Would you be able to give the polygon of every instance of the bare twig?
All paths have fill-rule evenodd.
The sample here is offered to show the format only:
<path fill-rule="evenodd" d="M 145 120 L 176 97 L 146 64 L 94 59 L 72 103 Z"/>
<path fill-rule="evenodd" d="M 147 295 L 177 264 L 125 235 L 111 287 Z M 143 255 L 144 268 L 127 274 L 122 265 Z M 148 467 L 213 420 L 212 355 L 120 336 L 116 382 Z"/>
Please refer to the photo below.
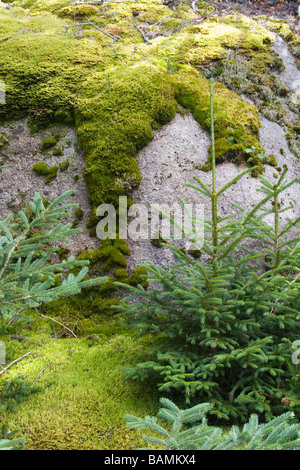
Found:
<path fill-rule="evenodd" d="M 23 308 L 21 308 L 9 321 L 7 324 L 8 327 L 13 321 L 14 321 L 18 314 L 22 312 L 23 310 Z"/>
<path fill-rule="evenodd" d="M 165 17 L 157 24 L 157 25 L 155 29 L 152 31 L 151 31 L 150 35 L 152 38 L 155 32 L 162 24 L 166 19 L 170 17 L 170 15 L 169 15 Z"/>
<path fill-rule="evenodd" d="M 1 367 L 4 373 L 5 372 L 6 372 L 8 368 L 12 366 L 12 365 L 26 357 L 34 351 L 31 351 L 27 353 L 17 359 L 13 361 L 7 366 L 5 368 Z"/>
<path fill-rule="evenodd" d="M 139 32 L 140 33 L 142 37 L 145 42 L 151 45 L 152 44 L 149 40 L 147 36 L 145 36 L 145 34 L 143 32 L 135 22 L 134 26 Z"/>
<path fill-rule="evenodd" d="M 53 363 L 48 363 L 48 365 L 47 363 L 45 367 L 44 365 L 44 367 L 38 374 L 35 378 L 33 382 L 32 383 L 33 386 L 37 380 L 42 373 L 43 373 L 46 368 L 51 366 L 52 364 Z"/>
<path fill-rule="evenodd" d="M 3 374 L 4 372 L 7 378 L 8 376 L 8 375 L 5 369 L 2 365 L 1 363 L 0 366 L 1 370 L 2 368 Z"/>
<path fill-rule="evenodd" d="M 242 37 L 238 44 L 236 48 L 235 55 L 236 71 L 237 74 L 238 72 L 238 50 L 242 42 L 244 41 L 245 37 Z"/>
<path fill-rule="evenodd" d="M 81 27 L 87 25 L 89 25 L 93 27 L 102 33 L 114 40 L 117 40 L 121 39 L 120 36 L 116 35 L 112 35 L 109 33 L 103 30 L 94 23 L 90 21 L 86 22 L 80 23 L 76 23 L 75 25 L 63 25 L 63 26 L 65 29 L 65 33 L 67 33 L 68 29 L 72 28 L 76 28 Z"/>
<path fill-rule="evenodd" d="M 104 34 L 115 40 L 117 40 L 121 39 L 120 36 L 116 35 L 112 35 L 109 33 L 108 33 L 100 28 L 92 22 L 90 21 L 88 21 L 88 25 L 89 24 Z"/>
<path fill-rule="evenodd" d="M 35 309 L 38 314 L 42 317 L 50 320 L 58 324 L 67 330 L 76 338 L 77 338 L 76 334 L 74 332 L 64 325 L 56 320 L 48 316 L 44 315 L 37 311 L 37 309 Z"/>
<path fill-rule="evenodd" d="M 26 341 L 36 345 L 41 346 L 41 344 L 36 342 L 34 342 L 28 339 L 21 336 L 15 335 L 14 335 L 10 338 L 20 341 Z"/>

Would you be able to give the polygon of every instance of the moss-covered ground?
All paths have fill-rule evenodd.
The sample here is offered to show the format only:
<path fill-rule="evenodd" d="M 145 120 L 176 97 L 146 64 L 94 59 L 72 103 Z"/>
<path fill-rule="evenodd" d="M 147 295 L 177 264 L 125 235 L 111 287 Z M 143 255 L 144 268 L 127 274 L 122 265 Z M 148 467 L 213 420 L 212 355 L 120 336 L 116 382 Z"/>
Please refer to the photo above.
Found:
<path fill-rule="evenodd" d="M 189 110 L 203 128 L 209 129 L 209 78 L 212 72 L 215 78 L 221 76 L 226 64 L 241 70 L 245 61 L 254 77 L 262 66 L 264 78 L 282 65 L 271 49 L 272 37 L 269 30 L 278 26 L 264 25 L 237 14 L 221 18 L 214 17 L 214 8 L 205 2 L 199 2 L 197 11 L 192 10 L 188 2 L 182 1 L 173 10 L 159 0 L 147 0 L 96 5 L 77 5 L 68 0 L 16 0 L 10 4 L 0 2 L 0 78 L 6 85 L 6 104 L 0 106 L 0 122 L 28 116 L 32 132 L 57 122 L 76 126 L 79 143 L 85 155 L 85 177 L 94 213 L 87 225 L 95 236 L 96 207 L 103 202 L 117 204 L 119 195 L 127 194 L 141 182 L 141 176 L 135 158 L 138 151 L 151 141 L 154 131 L 171 120 L 176 115 L 178 104 Z M 140 446 L 137 433 L 127 430 L 123 416 L 127 413 L 141 415 L 157 413 L 158 401 L 155 388 L 149 384 L 138 384 L 123 381 L 122 367 L 133 363 L 143 355 L 144 343 L 138 342 L 119 326 L 109 307 L 118 301 L 113 278 L 134 285 L 142 281 L 140 270 L 128 275 L 126 258 L 130 253 L 124 241 L 105 241 L 98 250 L 79 254 L 80 258 L 91 260 L 91 274 L 109 273 L 111 279 L 100 289 L 91 289 L 79 296 L 54 302 L 43 307 L 42 314 L 52 317 L 76 333 L 77 339 L 60 325 L 30 312 L 31 322 L 2 331 L 1 338 L 6 342 L 9 362 L 33 349 L 33 353 L 9 369 L 9 377 L 19 373 L 42 387 L 41 391 L 30 396 L 13 411 L 0 417 L 12 429 L 18 428 L 26 438 L 28 449 L 131 449 Z M 257 107 L 244 101 L 237 93 L 235 82 L 215 85 L 215 117 L 216 151 L 218 161 L 230 160 L 238 163 L 249 157 L 245 149 L 254 148 L 263 153 L 258 137 L 260 122 Z M 49 168 L 40 164 L 36 169 L 49 178 Z M 251 164 L 259 164 L 261 173 L 267 160 L 254 159 Z M 0 136 L 0 147 L 6 143 L 5 136 Z M 203 169 L 211 169 L 209 160 Z M 12 335 L 27 338 L 13 340 Z M 293 38 L 286 37 L 294 48 Z"/>
<path fill-rule="evenodd" d="M 76 321 L 73 317 L 73 327 L 77 337 L 73 337 L 71 333 L 52 321 L 37 317 L 31 312 L 30 324 L 11 328 L 1 338 L 7 345 L 7 363 L 31 351 L 30 355 L 17 363 L 7 373 L 9 379 L 19 374 L 40 389 L 10 411 L 0 415 L 0 422 L 5 422 L 11 430 L 19 429 L 19 436 L 25 436 L 27 450 L 83 449 L 94 450 L 117 449 L 129 450 L 142 446 L 137 433 L 127 429 L 124 415 L 128 412 L 143 416 L 149 412 L 156 413 L 158 405 L 158 397 L 154 385 L 129 382 L 124 381 L 123 367 L 131 364 L 143 356 L 144 344 L 135 340 L 128 332 L 121 329 L 112 318 L 102 326 L 90 320 Z"/>

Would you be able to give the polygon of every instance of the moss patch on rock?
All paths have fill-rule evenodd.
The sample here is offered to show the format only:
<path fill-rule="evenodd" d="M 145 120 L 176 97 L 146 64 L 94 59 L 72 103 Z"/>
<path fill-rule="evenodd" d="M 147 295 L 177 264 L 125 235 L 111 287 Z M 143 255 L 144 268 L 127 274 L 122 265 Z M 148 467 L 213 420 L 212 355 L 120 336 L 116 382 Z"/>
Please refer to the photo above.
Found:
<path fill-rule="evenodd" d="M 0 151 L 1 149 L 1 148 L 5 146 L 9 141 L 9 139 L 6 133 L 2 132 L 0 134 Z"/>
<path fill-rule="evenodd" d="M 288 23 L 282 19 L 273 18 L 269 17 L 262 17 L 266 27 L 273 31 L 279 35 L 288 43 L 291 53 L 298 59 L 297 64 L 300 68 L 300 41 L 296 34 L 292 30 Z"/>
<path fill-rule="evenodd" d="M 33 171 L 38 175 L 45 176 L 45 184 L 49 184 L 56 178 L 59 167 L 55 165 L 49 167 L 43 162 L 39 162 L 33 165 Z"/>
<path fill-rule="evenodd" d="M 28 115 L 32 130 L 57 122 L 75 122 L 79 142 L 85 157 L 85 178 L 94 212 L 87 224 L 92 236 L 96 235 L 95 227 L 99 219 L 96 215 L 96 208 L 103 203 L 111 203 L 118 209 L 118 197 L 127 194 L 141 182 L 141 176 L 136 160 L 137 152 L 151 141 L 154 130 L 169 122 L 176 114 L 179 104 L 192 112 L 203 129 L 210 129 L 208 80 L 197 70 L 211 61 L 223 58 L 228 49 L 236 50 L 242 38 L 243 51 L 268 55 L 270 47 L 270 32 L 243 16 L 210 19 L 199 24 L 192 24 L 197 17 L 187 4 L 179 5 L 174 11 L 157 0 L 146 0 L 126 6 L 127 13 L 121 5 L 101 5 L 85 14 L 95 13 L 93 20 L 106 34 L 89 25 L 77 26 L 73 16 L 65 13 L 67 8 L 77 12 L 78 6 L 54 0 L 26 0 L 22 7 L 13 7 L 9 10 L 0 7 L 0 19 L 4 27 L 0 34 L 0 78 L 7 84 L 7 104 L 0 107 L 0 119 L 6 120 Z M 218 161 L 230 160 L 238 163 L 248 158 L 246 149 L 255 147 L 258 152 L 262 150 L 258 140 L 259 118 L 257 109 L 220 84 L 215 84 L 216 152 Z M 102 241 L 101 249 L 78 255 L 91 262 L 91 273 L 97 275 L 104 271 L 112 274 L 115 269 L 127 269 L 126 257 L 131 253 L 123 240 Z M 41 162 L 34 166 L 34 170 L 49 182 L 55 177 L 58 169 Z M 101 312 L 107 312 L 113 290 L 110 282 L 106 292 L 97 292 L 97 302 Z M 147 45 L 138 30 L 132 24 L 132 18 L 152 40 Z M 72 306 L 73 312 L 84 310 L 77 297 Z M 54 143 L 55 135 L 49 144 L 53 145 L 53 154 L 61 153 Z M 113 42 L 109 35 L 115 35 L 119 38 Z M 63 161 L 60 171 L 67 169 Z M 77 216 L 73 224 L 78 226 L 79 220 Z M 258 161 L 262 172 L 263 163 Z M 211 168 L 208 160 L 206 167 Z"/>
<path fill-rule="evenodd" d="M 118 204 L 118 197 L 140 184 L 141 176 L 135 158 L 137 151 L 147 145 L 153 137 L 153 127 L 155 123 L 164 124 L 171 120 L 175 115 L 177 108 L 177 104 L 174 98 L 174 91 L 165 71 L 152 64 L 140 63 L 140 64 L 125 68 L 120 66 L 105 72 L 95 74 L 84 84 L 84 91 L 85 97 L 79 101 L 79 107 L 76 113 L 76 121 L 79 143 L 84 151 L 86 162 L 85 177 L 93 206 L 96 207 L 104 202 Z"/>
<path fill-rule="evenodd" d="M 299 119 L 299 100 L 294 92 L 286 87 L 278 78 L 278 74 L 283 71 L 284 67 L 282 60 L 269 45 L 273 40 L 272 36 L 264 36 L 260 47 L 249 47 L 245 41 L 248 36 L 242 36 L 238 49 L 228 49 L 225 57 L 212 61 L 208 66 L 201 66 L 200 69 L 207 78 L 215 77 L 228 88 L 238 94 L 250 98 L 261 114 L 269 120 L 279 123 L 286 131 L 286 136 L 293 153 L 300 156 L 300 142 L 299 137 L 295 131 L 295 126 Z M 285 21 L 267 17 L 258 17 L 258 23 L 281 36 L 290 45 L 290 49 L 297 61 L 297 49 L 299 41 Z M 267 157 L 266 162 L 272 165 L 271 159 Z"/>
<path fill-rule="evenodd" d="M 140 173 L 135 161 L 136 152 L 149 143 L 153 136 L 152 130 L 169 121 L 176 114 L 177 102 L 183 102 L 178 91 L 180 84 L 174 79 L 180 76 L 167 68 L 168 59 L 181 69 L 188 60 L 192 69 L 223 57 L 228 48 L 236 48 L 242 39 L 244 49 L 250 51 L 269 51 L 270 34 L 261 26 L 245 17 L 236 15 L 223 18 L 212 18 L 199 25 L 189 24 L 197 17 L 185 4 L 173 11 L 156 0 L 148 0 L 129 7 L 130 12 L 138 12 L 137 20 L 142 28 L 153 21 L 161 22 L 167 15 L 173 21 L 187 20 L 187 25 L 175 34 L 165 37 L 161 28 L 165 27 L 165 21 L 156 28 L 161 35 L 156 36 L 151 46 L 144 43 L 138 31 L 129 24 L 120 5 L 98 7 L 96 12 L 102 28 L 117 27 L 131 29 L 131 35 L 121 36 L 114 50 L 109 44 L 109 38 L 92 27 L 87 26 L 80 41 L 76 37 L 73 20 L 62 20 L 53 13 L 59 14 L 57 7 L 67 7 L 54 1 L 41 2 L 28 0 L 23 6 L 33 8 L 37 13 L 33 16 L 26 16 L 21 8 L 10 11 L 0 10 L 0 14 L 7 29 L 2 35 L 10 39 L 3 41 L 0 56 L 0 75 L 7 84 L 8 103 L 0 111 L 0 118 L 8 118 L 29 114 L 32 127 L 46 125 L 65 116 L 76 115 L 76 124 L 79 140 L 85 154 L 86 162 L 85 176 L 94 208 L 103 202 L 116 203 L 118 196 L 135 187 L 140 181 Z M 221 130 L 218 148 L 220 158 L 224 155 L 237 149 L 227 145 L 228 133 Z M 235 143 L 242 149 L 251 140 L 252 146 L 257 132 L 246 127 L 246 137 L 239 136 Z M 200 101 L 189 109 L 203 106 L 200 93 L 193 95 Z M 139 54 L 132 54 L 132 46 L 138 44 Z M 204 83 L 200 75 L 198 83 Z M 234 113 L 230 113 L 234 125 Z M 230 100 L 237 101 L 231 94 Z M 245 104 L 245 112 L 250 112 Z M 147 18 L 151 11 L 152 19 Z M 24 34 L 17 33 L 26 30 Z"/>
<path fill-rule="evenodd" d="M 264 151 L 259 141 L 259 135 L 260 121 L 258 112 L 255 106 L 247 103 L 220 83 L 215 83 L 214 111 L 215 123 L 215 142 L 216 158 L 218 162 L 227 161 L 241 162 L 247 159 L 247 149 L 254 147 L 260 152 Z M 198 73 L 194 71 L 191 67 L 185 66 L 180 69 L 176 74 L 176 85 L 177 89 L 176 98 L 181 105 L 191 111 L 196 119 L 203 128 L 209 131 L 210 127 L 210 98 L 208 81 Z M 260 167 L 260 172 L 264 171 L 262 161 L 254 159 L 252 164 Z M 210 166 L 208 161 L 208 170 Z"/>
<path fill-rule="evenodd" d="M 57 142 L 57 140 L 55 138 L 51 137 L 44 140 L 41 145 L 41 150 L 42 152 L 47 150 L 55 146 Z"/>

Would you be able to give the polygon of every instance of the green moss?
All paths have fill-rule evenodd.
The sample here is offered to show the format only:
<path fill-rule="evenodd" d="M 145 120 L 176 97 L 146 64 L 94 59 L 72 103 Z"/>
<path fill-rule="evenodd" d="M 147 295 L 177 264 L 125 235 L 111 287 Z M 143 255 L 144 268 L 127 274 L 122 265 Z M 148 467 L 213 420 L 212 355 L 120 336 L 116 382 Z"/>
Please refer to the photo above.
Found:
<path fill-rule="evenodd" d="M 43 201 L 42 201 L 45 208 L 46 208 L 50 205 L 50 201 L 46 200 L 48 199 L 43 199 Z"/>
<path fill-rule="evenodd" d="M 202 252 L 199 250 L 190 250 L 189 249 L 188 254 L 192 256 L 193 258 L 198 259 L 202 256 Z"/>
<path fill-rule="evenodd" d="M 296 34 L 294 34 L 289 24 L 282 19 L 280 19 L 269 17 L 262 17 L 263 21 L 265 21 L 267 27 L 271 30 L 275 32 L 283 38 L 289 45 L 292 53 L 294 52 L 300 59 L 300 52 L 298 49 L 300 45 L 300 41 Z"/>
<path fill-rule="evenodd" d="M 90 5 L 79 5 L 81 4 L 71 7 L 62 8 L 60 11 L 60 16 L 64 17 L 68 17 L 72 19 L 75 17 L 75 18 L 79 20 L 88 17 L 96 15 L 98 10 L 96 6 Z"/>
<path fill-rule="evenodd" d="M 80 208 L 76 209 L 74 213 L 75 213 L 75 217 L 80 221 L 83 219 L 84 215 L 84 211 Z"/>
<path fill-rule="evenodd" d="M 79 260 L 87 260 L 92 264 L 96 263 L 100 259 L 100 255 L 99 251 L 95 250 L 87 250 L 87 251 L 78 255 L 77 258 Z"/>
<path fill-rule="evenodd" d="M 88 221 L 86 223 L 86 227 L 88 228 L 92 228 L 96 226 L 100 219 L 99 217 L 94 214 L 88 219 Z"/>
<path fill-rule="evenodd" d="M 49 149 L 55 146 L 57 142 L 55 138 L 51 137 L 44 140 L 41 145 L 41 150 L 44 151 Z"/>
<path fill-rule="evenodd" d="M 74 124 L 74 114 L 70 110 L 62 108 L 60 108 L 56 110 L 54 114 L 54 120 L 57 122 L 59 122 L 67 125 Z"/>
<path fill-rule="evenodd" d="M 48 173 L 48 166 L 43 162 L 39 162 L 33 165 L 33 171 L 39 175 L 41 175 L 46 176 Z"/>
<path fill-rule="evenodd" d="M 38 175 L 46 176 L 45 183 L 48 184 L 57 176 L 57 174 L 59 167 L 57 166 L 48 167 L 44 162 L 39 162 L 33 165 L 33 171 Z"/>
<path fill-rule="evenodd" d="M 63 151 L 61 147 L 58 147 L 54 149 L 53 152 L 53 156 L 61 156 L 63 155 Z"/>
<path fill-rule="evenodd" d="M 93 228 L 93 229 L 89 231 L 89 236 L 92 237 L 97 237 L 96 228 Z"/>
<path fill-rule="evenodd" d="M 151 244 L 157 248 L 161 248 L 163 243 L 166 243 L 166 239 L 165 241 L 161 236 L 161 234 L 159 234 L 158 237 L 154 238 L 151 239 Z"/>
<path fill-rule="evenodd" d="M 70 250 L 66 248 L 62 247 L 61 247 L 58 252 L 58 254 L 61 260 L 62 259 L 67 259 L 67 256 L 70 252 Z"/>
<path fill-rule="evenodd" d="M 129 256 L 130 254 L 130 250 L 125 241 L 126 240 L 118 239 L 114 241 L 114 247 L 119 250 L 122 254 Z"/>
<path fill-rule="evenodd" d="M 151 46 L 144 44 L 140 34 L 134 28 L 124 42 L 118 40 L 117 55 L 109 45 L 110 39 L 95 29 L 87 26 L 84 30 L 85 38 L 79 41 L 74 37 L 73 29 L 68 30 L 68 34 L 62 34 L 66 22 L 48 13 L 42 15 L 13 17 L 9 11 L 0 10 L 8 34 L 14 34 L 22 30 L 43 31 L 43 34 L 35 33 L 22 34 L 9 41 L 4 41 L 0 54 L 0 78 L 6 80 L 8 91 L 8 104 L 0 109 L 0 116 L 19 117 L 29 112 L 32 127 L 46 125 L 56 120 L 64 123 L 66 116 L 75 116 L 78 138 L 86 159 L 85 178 L 94 210 L 103 201 L 118 205 L 118 196 L 125 194 L 140 183 L 141 177 L 135 158 L 137 151 L 149 143 L 153 137 L 153 129 L 170 121 L 177 111 L 178 101 L 192 111 L 201 125 L 207 128 L 209 115 L 207 107 L 207 83 L 193 68 L 187 73 L 180 64 L 187 61 L 194 65 L 205 64 L 213 59 L 223 57 L 225 50 L 229 48 L 235 49 L 243 37 L 242 50 L 263 52 L 268 46 L 265 39 L 270 37 L 268 31 L 244 17 L 225 17 L 216 21 L 212 19 L 199 25 L 188 25 L 174 35 L 160 36 Z M 225 113 L 217 113 L 218 138 L 227 140 L 231 136 L 236 137 L 236 147 L 231 146 L 230 153 L 242 155 L 244 146 L 242 133 L 250 134 L 257 140 L 257 122 L 251 126 L 255 112 L 249 110 L 249 105 L 238 101 L 236 96 L 228 93 L 224 102 L 232 108 Z M 138 22 L 150 21 L 149 14 L 159 22 L 169 15 L 171 21 L 191 20 L 196 16 L 187 5 L 180 5 L 175 12 L 153 0 L 136 5 L 128 5 L 129 11 L 139 10 Z M 99 8 L 98 12 L 104 28 L 123 27 L 126 15 L 120 6 L 115 5 L 113 11 L 109 7 Z M 165 65 L 168 60 L 181 66 L 170 74 Z M 181 83 L 185 76 L 192 89 L 189 98 Z M 54 12 L 59 6 L 57 2 L 47 2 L 45 10 Z M 38 11 L 44 9 L 39 1 L 30 1 L 30 6 Z M 132 57 L 132 46 L 139 43 L 139 55 Z M 12 62 L 7 63 L 6 56 L 12 56 Z M 219 149 L 220 159 L 224 145 Z M 121 65 L 119 55 L 125 60 Z M 243 119 L 239 124 L 239 112 Z M 89 5 L 80 5 L 84 10 Z M 228 131 L 232 124 L 233 132 Z M 69 7 L 61 4 L 60 8 Z"/>
<path fill-rule="evenodd" d="M 218 139 L 216 139 L 215 144 L 215 156 L 217 161 L 219 160 L 228 152 L 230 148 L 230 144 L 228 141 L 228 139 L 222 138 Z"/>
<path fill-rule="evenodd" d="M 50 124 L 56 121 L 70 124 L 73 120 L 76 97 L 82 83 L 89 74 L 91 66 L 95 66 L 100 70 L 108 57 L 112 57 L 115 53 L 104 45 L 103 50 L 101 46 L 94 41 L 84 42 L 78 41 L 71 36 L 63 34 L 66 20 L 61 20 L 50 14 L 27 14 L 25 9 L 20 16 L 9 10 L 4 10 L 0 5 L 0 21 L 3 26 L 0 33 L 0 40 L 6 38 L 13 38 L 1 42 L 0 63 L 0 79 L 6 83 L 6 104 L 0 107 L 0 119 L 6 119 L 19 118 L 29 114 L 29 122 L 33 130 Z"/>
<path fill-rule="evenodd" d="M 144 268 L 140 267 L 133 270 L 129 278 L 128 279 L 128 283 L 133 286 L 141 285 L 144 289 L 147 289 L 149 284 L 146 278 L 148 274 L 147 270 Z"/>
<path fill-rule="evenodd" d="M 264 151 L 259 141 L 259 135 L 260 121 L 258 112 L 256 107 L 246 102 L 230 91 L 223 84 L 215 83 L 214 109 L 215 123 L 216 155 L 219 162 L 225 159 L 232 161 L 240 162 L 248 159 L 246 149 L 253 147 L 257 149 L 258 153 Z M 176 97 L 177 101 L 184 107 L 190 110 L 196 119 L 203 128 L 209 131 L 210 127 L 210 119 L 209 88 L 208 81 L 196 72 L 190 67 L 185 66 L 175 73 L 176 85 L 177 90 Z M 259 161 L 260 171 L 263 171 L 263 164 Z M 210 162 L 208 161 L 206 166 L 208 171 L 210 170 Z M 203 166 L 202 171 L 207 170 Z"/>
<path fill-rule="evenodd" d="M 72 226 L 74 228 L 76 228 L 79 224 L 79 222 L 76 218 L 74 221 L 73 219 Z"/>
<path fill-rule="evenodd" d="M 209 13 L 213 13 L 215 10 L 215 8 L 208 3 L 206 2 L 198 2 L 197 7 L 198 5 L 198 11 L 201 16 L 205 16 Z"/>
<path fill-rule="evenodd" d="M 36 346 L 34 354 L 20 362 L 15 368 L 14 373 L 22 373 L 29 381 L 33 381 L 47 364 L 49 365 L 39 377 L 37 383 L 42 389 L 39 393 L 29 396 L 26 401 L 20 404 L 16 410 L 6 414 L 4 418 L 10 429 L 19 429 L 19 435 L 26 435 L 26 449 L 31 450 L 75 450 L 79 449 L 94 450 L 131 450 L 141 446 L 137 432 L 128 431 L 124 417 L 127 412 L 142 416 L 157 409 L 157 394 L 154 387 L 147 383 L 140 385 L 124 381 L 122 367 L 136 362 L 143 354 L 143 343 L 133 340 L 130 336 L 119 335 L 109 336 L 108 331 L 99 329 L 100 333 L 96 333 L 94 342 L 89 339 L 54 339 L 44 338 L 44 344 L 40 347 Z M 32 336 L 33 340 L 40 341 L 39 337 Z M 80 328 L 84 328 L 84 322 L 80 322 Z M 93 329 L 92 325 L 86 329 Z"/>
<path fill-rule="evenodd" d="M 100 262 L 102 271 L 106 272 L 110 271 L 113 267 L 127 267 L 127 262 L 125 256 L 130 255 L 130 251 L 124 240 L 113 240 L 107 239 L 102 241 L 100 246 L 98 250 L 88 250 L 84 253 L 80 253 L 77 257 L 78 260 L 88 260 L 92 265 Z"/>
<path fill-rule="evenodd" d="M 167 122 L 175 115 L 177 107 L 172 88 L 168 81 L 166 72 L 151 64 L 140 64 L 139 66 L 115 67 L 110 75 L 110 87 L 107 91 L 107 73 L 96 74 L 87 81 L 85 90 L 86 98 L 81 101 L 79 109 L 76 114 L 76 120 L 79 142 L 85 153 L 86 162 L 85 177 L 94 208 L 105 201 L 118 205 L 118 196 L 125 194 L 127 190 L 135 187 L 139 184 L 141 177 L 135 158 L 137 151 L 149 143 L 153 137 L 152 125 L 156 122 L 163 124 Z M 103 103 L 101 107 L 97 106 L 99 102 Z"/>
<path fill-rule="evenodd" d="M 102 294 L 109 294 L 115 291 L 116 290 L 116 286 L 114 284 L 114 280 L 111 276 L 108 281 L 105 283 L 101 284 L 101 286 L 99 286 L 99 293 Z M 93 303 L 93 305 L 98 302 L 104 300 L 99 296 Z M 110 298 L 109 300 L 111 300 Z"/>
<path fill-rule="evenodd" d="M 5 146 L 9 141 L 7 134 L 3 132 L 0 132 L 0 151 L 1 149 L 1 148 Z"/>
<path fill-rule="evenodd" d="M 70 164 L 69 161 L 65 161 L 61 163 L 60 162 L 59 169 L 62 172 L 66 171 L 69 167 Z"/>
<path fill-rule="evenodd" d="M 276 157 L 274 154 L 270 154 L 267 158 L 268 163 L 272 166 L 275 167 L 279 166 L 278 165 Z"/>
<path fill-rule="evenodd" d="M 118 268 L 114 270 L 114 275 L 119 282 L 127 282 L 128 279 L 128 275 L 126 269 L 122 268 Z"/>
<path fill-rule="evenodd" d="M 121 266 L 125 267 L 127 266 L 127 262 L 125 257 L 124 256 L 120 251 L 113 247 L 110 247 L 112 248 L 108 251 L 102 253 L 102 259 L 105 260 L 105 261 L 102 266 L 103 271 L 106 272 L 110 271 L 114 266 Z"/>
<path fill-rule="evenodd" d="M 112 315 L 112 311 L 110 307 L 115 306 L 120 304 L 120 299 L 115 297 L 107 298 L 103 298 L 99 297 L 93 302 L 92 307 L 94 314 L 99 315 Z"/>

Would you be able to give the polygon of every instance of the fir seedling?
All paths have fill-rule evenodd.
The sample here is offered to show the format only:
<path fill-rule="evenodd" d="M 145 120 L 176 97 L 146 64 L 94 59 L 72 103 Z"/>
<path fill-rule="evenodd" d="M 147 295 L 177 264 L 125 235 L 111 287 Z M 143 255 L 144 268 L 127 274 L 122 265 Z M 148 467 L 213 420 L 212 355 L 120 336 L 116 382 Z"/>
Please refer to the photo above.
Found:
<path fill-rule="evenodd" d="M 265 415 L 267 419 L 291 409 L 300 409 L 298 366 L 292 363 L 292 343 L 299 339 L 300 321 L 299 277 L 300 273 L 300 237 L 293 231 L 299 229 L 300 220 L 283 219 L 282 215 L 287 208 L 280 207 L 279 197 L 298 180 L 286 182 L 286 168 L 274 185 L 260 175 L 262 199 L 250 212 L 239 206 L 240 216 L 219 217 L 218 203 L 227 191 L 245 175 L 252 171 L 253 167 L 245 170 L 219 189 L 217 183 L 214 149 L 213 86 L 211 81 L 212 184 L 210 188 L 195 176 L 196 184 L 187 184 L 208 198 L 211 204 L 211 218 L 204 221 L 203 261 L 193 259 L 174 247 L 170 247 L 177 259 L 177 264 L 161 268 L 150 262 L 142 265 L 149 273 L 146 279 L 151 287 L 146 292 L 142 286 L 132 287 L 122 285 L 131 291 L 132 295 L 122 301 L 121 310 L 128 325 L 138 331 L 138 336 L 149 334 L 153 341 L 148 360 L 126 370 L 126 377 L 143 380 L 149 377 L 157 379 L 159 391 L 182 393 L 187 403 L 209 402 L 215 407 L 210 412 L 220 418 L 246 421 L 253 411 Z M 197 240 L 197 233 L 190 233 L 182 226 L 183 232 L 190 236 L 191 241 Z"/>
<path fill-rule="evenodd" d="M 42 197 L 39 193 L 35 193 L 34 199 L 29 203 L 31 213 L 30 218 L 21 210 L 16 221 L 11 213 L 5 220 L 0 219 L 0 313 L 3 317 L 8 318 L 25 308 L 33 308 L 64 296 L 78 294 L 82 288 L 89 287 L 106 282 L 108 278 L 87 279 L 89 261 L 79 260 L 71 257 L 58 263 L 53 263 L 53 256 L 59 251 L 58 242 L 69 243 L 69 237 L 77 233 L 81 229 L 73 229 L 71 223 L 62 224 L 62 220 L 70 216 L 69 210 L 77 207 L 77 204 L 64 204 L 65 200 L 72 195 L 75 191 L 67 191 L 48 205 L 44 205 Z M 61 277 L 61 283 L 57 284 L 57 276 Z M 77 270 L 77 274 L 72 273 Z"/>
<path fill-rule="evenodd" d="M 21 450 L 24 448 L 25 438 L 16 438 L 12 439 L 0 439 L 0 450 Z"/>
<path fill-rule="evenodd" d="M 253 414 L 241 430 L 238 426 L 232 426 L 230 430 L 225 432 L 220 428 L 209 426 L 206 417 L 212 406 L 208 403 L 200 404 L 188 409 L 182 410 L 169 399 L 163 398 L 159 401 L 164 407 L 160 409 L 157 418 L 147 416 L 143 419 L 129 414 L 125 416 L 129 428 L 150 431 L 155 434 L 149 435 L 143 434 L 142 439 L 150 445 L 146 450 L 234 450 L 300 450 L 300 423 L 292 423 L 294 416 L 292 412 L 285 413 L 265 424 L 260 424 L 257 415 Z M 159 423 L 166 422 L 165 426 Z"/>

